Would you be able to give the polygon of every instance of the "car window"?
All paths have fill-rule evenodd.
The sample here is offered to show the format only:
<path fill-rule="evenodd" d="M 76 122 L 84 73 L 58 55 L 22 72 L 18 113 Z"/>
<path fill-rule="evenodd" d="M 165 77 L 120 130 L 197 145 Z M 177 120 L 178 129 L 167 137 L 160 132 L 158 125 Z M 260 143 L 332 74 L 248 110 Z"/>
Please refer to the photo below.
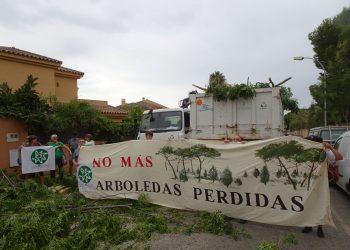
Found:
<path fill-rule="evenodd" d="M 342 138 L 339 138 L 336 142 L 334 146 L 335 149 L 339 150 L 339 146 L 342 140 Z"/>
<path fill-rule="evenodd" d="M 346 133 L 346 128 L 342 128 L 344 129 L 331 129 L 331 138 L 332 136 L 331 140 L 334 141 L 338 139 L 340 135 L 341 136 L 345 131 Z"/>
<path fill-rule="evenodd" d="M 347 136 L 343 138 L 338 151 L 341 153 L 344 159 L 349 159 L 350 157 L 350 136 Z"/>
<path fill-rule="evenodd" d="M 330 131 L 328 130 L 322 130 L 320 134 L 320 137 L 324 140 L 329 141 L 330 139 Z"/>

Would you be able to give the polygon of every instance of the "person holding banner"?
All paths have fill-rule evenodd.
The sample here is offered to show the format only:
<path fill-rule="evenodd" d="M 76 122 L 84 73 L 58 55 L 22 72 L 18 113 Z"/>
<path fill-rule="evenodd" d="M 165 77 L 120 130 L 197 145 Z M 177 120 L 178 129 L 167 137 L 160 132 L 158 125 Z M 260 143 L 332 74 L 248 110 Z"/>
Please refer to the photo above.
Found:
<path fill-rule="evenodd" d="M 153 132 L 151 131 L 146 131 L 145 136 L 147 141 L 148 140 L 152 140 L 153 136 Z"/>
<path fill-rule="evenodd" d="M 329 183 L 334 185 L 339 179 L 339 170 L 337 165 L 336 162 L 343 159 L 343 156 L 334 148 L 328 143 L 323 143 L 324 148 L 326 153 L 328 164 L 328 175 Z"/>
<path fill-rule="evenodd" d="M 85 145 L 85 141 L 82 139 L 80 140 L 79 141 L 79 145 L 77 149 L 73 152 L 72 157 L 74 166 L 77 167 L 79 164 L 79 154 L 81 147 Z"/>
<path fill-rule="evenodd" d="M 77 150 L 79 146 L 79 141 L 78 134 L 75 132 L 74 131 L 72 138 L 71 137 L 68 141 L 68 145 L 71 151 L 71 156 L 69 160 L 69 175 L 72 175 L 73 169 L 73 157 L 75 150 Z"/>
<path fill-rule="evenodd" d="M 95 144 L 94 140 L 92 139 L 92 135 L 90 134 L 86 134 L 85 137 L 85 146 L 94 146 Z"/>
<path fill-rule="evenodd" d="M 24 147 L 28 147 L 41 146 L 41 144 L 38 140 L 36 135 L 30 135 L 27 137 L 27 141 L 22 144 L 19 149 L 19 159 L 21 159 L 21 157 L 20 153 L 22 148 Z M 45 181 L 44 179 L 44 175 L 43 172 L 38 172 L 40 181 L 40 182 L 43 186 Z M 36 175 L 34 174 L 28 174 L 28 176 L 33 177 Z"/>
<path fill-rule="evenodd" d="M 323 139 L 320 137 L 311 135 L 305 138 L 312 141 L 323 143 L 323 148 L 326 154 L 327 163 L 328 167 L 328 179 L 330 184 L 335 184 L 337 181 L 339 177 L 339 173 L 338 168 L 336 165 L 336 161 L 344 159 L 343 158 L 343 157 L 337 150 L 332 147 L 329 143 L 323 142 Z M 317 229 L 317 236 L 321 238 L 325 237 L 323 230 L 322 225 L 319 225 Z M 312 232 L 312 227 L 304 227 L 302 231 L 304 233 L 308 233 Z"/>
<path fill-rule="evenodd" d="M 57 169 L 58 167 L 59 175 L 59 179 L 61 179 L 62 181 L 64 174 L 64 170 L 63 165 L 64 167 L 64 161 L 63 156 L 64 158 L 63 149 L 64 148 L 71 154 L 72 154 L 70 149 L 60 141 L 59 142 L 57 134 L 53 134 L 51 135 L 51 139 L 48 143 L 48 146 L 52 146 L 55 147 L 55 162 Z M 56 174 L 56 170 L 51 170 L 50 173 L 51 178 L 55 178 Z"/>

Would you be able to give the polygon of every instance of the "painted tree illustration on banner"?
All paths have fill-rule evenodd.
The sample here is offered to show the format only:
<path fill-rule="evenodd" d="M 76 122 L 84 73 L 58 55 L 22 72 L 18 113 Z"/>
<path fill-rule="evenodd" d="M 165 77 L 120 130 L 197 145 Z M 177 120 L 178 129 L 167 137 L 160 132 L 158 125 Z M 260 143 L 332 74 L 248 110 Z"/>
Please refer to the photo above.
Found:
<path fill-rule="evenodd" d="M 173 147 L 169 146 L 165 146 L 159 150 L 156 154 L 158 155 L 162 155 L 165 159 L 165 167 L 167 171 L 167 166 L 168 164 L 171 168 L 174 176 L 174 179 L 177 179 L 177 177 L 174 166 L 173 167 L 172 161 L 176 160 L 176 158 Z"/>
<path fill-rule="evenodd" d="M 218 172 L 216 168 L 214 167 L 216 166 L 212 166 L 209 171 L 208 174 L 209 179 L 212 180 L 213 183 L 215 180 L 218 180 Z"/>
<path fill-rule="evenodd" d="M 225 168 L 221 175 L 220 180 L 227 188 L 233 181 L 232 172 L 227 168 Z"/>
<path fill-rule="evenodd" d="M 309 148 L 311 149 L 306 149 L 302 154 L 296 155 L 294 159 L 298 163 L 303 163 L 309 168 L 309 172 L 305 174 L 304 174 L 303 178 L 304 178 L 300 185 L 300 187 L 304 187 L 306 180 L 307 182 L 307 190 L 309 190 L 310 186 L 310 182 L 313 175 L 320 165 L 320 163 L 324 161 L 326 156 L 323 150 L 321 149 L 313 148 Z"/>
<path fill-rule="evenodd" d="M 241 179 L 240 178 L 236 178 L 234 182 L 236 184 L 239 186 L 241 186 L 243 183 Z"/>
<path fill-rule="evenodd" d="M 255 168 L 253 174 L 254 177 L 257 178 L 260 176 L 260 172 L 259 169 Z"/>
<path fill-rule="evenodd" d="M 198 160 L 199 164 L 199 166 L 198 171 L 199 169 L 198 178 L 198 182 L 202 181 L 201 180 L 201 175 L 203 164 L 206 159 L 211 159 L 219 157 L 221 154 L 216 149 L 210 148 L 202 144 L 198 144 L 191 147 L 190 148 L 190 156 Z"/>
<path fill-rule="evenodd" d="M 187 182 L 188 181 L 188 177 L 186 171 L 187 170 L 182 169 L 180 172 L 179 177 L 180 180 L 184 182 Z"/>
<path fill-rule="evenodd" d="M 174 161 L 178 164 L 177 169 L 180 163 L 182 166 L 182 170 L 180 171 L 181 181 L 187 181 L 188 179 L 186 168 L 186 162 L 190 161 L 193 170 L 192 160 L 198 160 L 199 166 L 197 170 L 198 180 L 200 182 L 202 174 L 203 163 L 208 159 L 219 157 L 221 155 L 216 149 L 210 148 L 202 144 L 198 144 L 191 147 L 185 148 L 179 148 L 175 149 L 170 146 L 165 146 L 158 151 L 156 155 L 162 155 L 165 159 L 165 166 L 167 171 L 167 166 L 170 166 L 174 175 L 174 179 L 177 179 L 177 174 L 175 173 L 179 171 L 175 169 Z M 214 176 L 217 180 L 217 170 L 216 172 L 216 178 L 213 172 Z"/>
<path fill-rule="evenodd" d="M 185 163 L 187 159 L 191 160 L 192 156 L 191 155 L 190 148 L 177 148 L 173 153 L 178 159 L 178 166 L 180 162 L 182 165 L 182 172 L 186 177 L 187 180 L 187 174 L 186 167 Z"/>
<path fill-rule="evenodd" d="M 269 182 L 270 176 L 270 174 L 268 170 L 266 164 L 262 169 L 262 170 L 260 174 L 260 181 L 266 185 L 267 182 Z"/>
<path fill-rule="evenodd" d="M 305 149 L 304 146 L 296 141 L 293 140 L 289 142 L 277 143 L 270 144 L 256 151 L 256 155 L 262 159 L 266 163 L 270 161 L 277 160 L 280 168 L 275 175 L 279 178 L 282 177 L 287 177 L 287 183 L 292 184 L 294 190 L 298 189 L 297 188 L 297 179 L 295 178 L 299 176 L 299 165 L 307 166 L 309 169 L 309 173 L 305 175 L 304 179 L 301 183 L 301 187 L 305 185 L 306 179 L 308 184 L 307 188 L 309 189 L 311 177 L 315 174 L 314 173 L 320 164 L 325 159 L 325 155 L 322 149 L 315 148 Z M 267 179 L 267 175 L 265 172 L 263 177 L 261 172 L 260 174 L 263 184 Z M 293 166 L 289 166 L 288 163 L 292 165 Z"/>

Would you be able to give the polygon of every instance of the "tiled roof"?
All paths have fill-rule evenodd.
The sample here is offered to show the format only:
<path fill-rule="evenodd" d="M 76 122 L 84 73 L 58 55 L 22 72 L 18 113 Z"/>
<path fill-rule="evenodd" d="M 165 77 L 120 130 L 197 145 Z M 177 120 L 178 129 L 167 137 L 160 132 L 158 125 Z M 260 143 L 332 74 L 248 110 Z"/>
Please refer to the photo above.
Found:
<path fill-rule="evenodd" d="M 109 114 L 114 115 L 112 114 L 119 115 L 128 115 L 128 112 L 112 106 L 110 105 L 91 105 L 98 110 L 103 114 Z"/>
<path fill-rule="evenodd" d="M 62 61 L 61 61 L 51 58 L 37 54 L 23 50 L 17 49 L 19 48 L 12 47 L 0 46 L 0 52 L 5 53 L 16 55 L 17 55 L 30 58 L 44 61 L 51 62 L 59 64 L 62 64 Z"/>
<path fill-rule="evenodd" d="M 123 104 L 124 105 L 117 106 L 117 108 L 126 110 L 131 107 L 139 107 L 145 110 L 156 109 L 162 109 L 167 108 L 167 107 L 155 102 L 148 99 L 144 99 L 144 100 L 138 102 Z"/>
<path fill-rule="evenodd" d="M 70 73 L 82 76 L 84 75 L 84 73 L 79 71 L 64 67 L 60 67 L 62 66 L 58 67 L 58 71 L 61 71 Z"/>

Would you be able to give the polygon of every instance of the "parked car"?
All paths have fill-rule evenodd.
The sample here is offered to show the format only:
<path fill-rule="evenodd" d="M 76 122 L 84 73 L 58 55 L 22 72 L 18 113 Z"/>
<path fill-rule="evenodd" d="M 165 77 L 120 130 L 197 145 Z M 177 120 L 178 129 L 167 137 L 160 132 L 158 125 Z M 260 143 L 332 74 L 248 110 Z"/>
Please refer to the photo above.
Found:
<path fill-rule="evenodd" d="M 342 154 L 343 158 L 343 160 L 336 161 L 339 169 L 339 179 L 337 183 L 337 185 L 341 187 L 343 189 L 349 194 L 350 194 L 350 131 L 341 135 L 335 143 L 334 148 L 338 150 L 338 152 Z"/>
<path fill-rule="evenodd" d="M 332 145 L 334 145 L 335 141 L 339 138 L 339 136 L 348 131 L 350 131 L 349 127 L 345 126 L 330 126 L 326 127 L 321 127 L 311 128 L 309 132 L 309 136 L 312 135 L 317 136 L 322 138 L 324 142 L 327 142 L 331 144 Z"/>

